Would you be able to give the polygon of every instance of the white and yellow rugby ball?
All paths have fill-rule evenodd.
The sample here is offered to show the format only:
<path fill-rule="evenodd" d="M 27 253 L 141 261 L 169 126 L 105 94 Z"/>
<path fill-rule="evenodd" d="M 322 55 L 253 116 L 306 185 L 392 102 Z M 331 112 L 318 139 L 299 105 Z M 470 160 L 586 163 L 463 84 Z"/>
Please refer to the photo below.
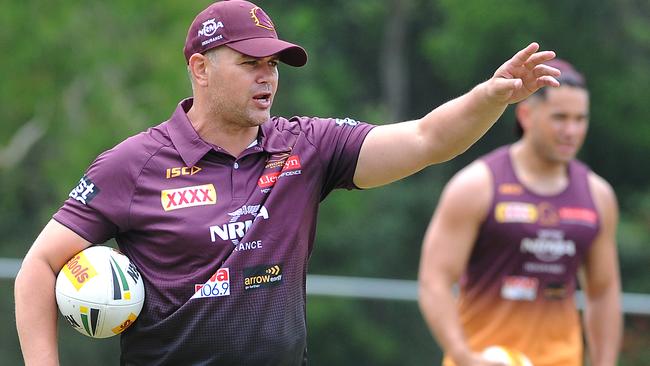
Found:
<path fill-rule="evenodd" d="M 106 246 L 93 246 L 82 251 L 73 256 L 63 267 L 57 276 L 56 285 L 56 299 L 59 310 L 63 316 L 72 327 L 84 335 L 95 338 L 106 338 L 119 334 L 127 328 L 135 321 L 143 306 L 145 293 L 142 279 L 139 272 L 133 263 L 127 257 L 117 250 Z"/>
<path fill-rule="evenodd" d="M 482 351 L 482 355 L 484 359 L 495 362 L 500 362 L 505 364 L 509 366 L 534 366 L 530 360 L 526 355 L 521 352 L 501 346 L 489 346 Z"/>

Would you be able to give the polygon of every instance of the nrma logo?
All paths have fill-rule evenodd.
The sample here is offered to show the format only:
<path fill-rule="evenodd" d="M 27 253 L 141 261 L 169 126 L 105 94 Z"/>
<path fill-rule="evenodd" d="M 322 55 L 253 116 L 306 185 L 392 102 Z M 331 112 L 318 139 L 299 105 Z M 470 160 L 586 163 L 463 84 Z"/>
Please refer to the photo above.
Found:
<path fill-rule="evenodd" d="M 230 240 L 233 244 L 237 245 L 249 229 L 253 222 L 259 219 L 267 220 L 269 218 L 269 214 L 266 208 L 260 205 L 245 205 L 235 211 L 227 214 L 231 217 L 230 222 L 220 225 L 211 226 L 209 229 L 212 243 L 220 240 L 225 241 Z M 252 217 L 243 221 L 239 221 L 242 216 Z"/>

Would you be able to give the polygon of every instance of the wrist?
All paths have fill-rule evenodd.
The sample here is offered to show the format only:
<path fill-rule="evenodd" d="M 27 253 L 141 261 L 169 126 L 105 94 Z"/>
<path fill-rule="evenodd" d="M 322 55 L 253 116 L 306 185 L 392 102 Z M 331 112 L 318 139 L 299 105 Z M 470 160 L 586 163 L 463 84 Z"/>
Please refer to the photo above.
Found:
<path fill-rule="evenodd" d="M 473 354 L 472 350 L 464 343 L 459 343 L 453 347 L 448 350 L 449 357 L 452 359 L 457 366 L 467 365 L 469 364 Z"/>

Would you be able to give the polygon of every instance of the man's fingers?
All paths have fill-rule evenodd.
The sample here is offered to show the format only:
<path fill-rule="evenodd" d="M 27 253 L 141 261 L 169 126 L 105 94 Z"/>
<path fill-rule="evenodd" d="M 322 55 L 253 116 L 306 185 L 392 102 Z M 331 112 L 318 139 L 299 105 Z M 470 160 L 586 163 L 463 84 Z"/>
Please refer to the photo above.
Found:
<path fill-rule="evenodd" d="M 513 56 L 511 60 L 515 65 L 519 66 L 523 66 L 535 52 L 537 52 L 539 48 L 539 43 L 533 42 L 523 49 L 518 52 Z"/>
<path fill-rule="evenodd" d="M 538 78 L 537 77 L 537 82 L 536 84 L 538 88 L 544 87 L 545 86 L 556 87 L 560 86 L 560 82 L 553 77 L 548 75 L 546 75 Z"/>
<path fill-rule="evenodd" d="M 524 64 L 527 68 L 532 70 L 535 66 L 551 60 L 556 57 L 555 51 L 541 51 L 530 55 L 527 60 L 524 61 Z"/>
<path fill-rule="evenodd" d="M 533 75 L 537 78 L 548 75 L 556 78 L 560 76 L 561 74 L 560 70 L 556 68 L 546 65 L 542 64 L 538 64 L 533 70 Z"/>

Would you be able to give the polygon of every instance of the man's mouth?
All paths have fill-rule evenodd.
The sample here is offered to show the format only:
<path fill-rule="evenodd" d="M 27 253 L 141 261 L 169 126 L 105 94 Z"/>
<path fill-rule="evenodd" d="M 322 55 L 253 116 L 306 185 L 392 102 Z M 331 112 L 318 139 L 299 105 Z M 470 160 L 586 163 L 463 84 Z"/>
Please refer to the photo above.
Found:
<path fill-rule="evenodd" d="M 265 93 L 259 93 L 254 95 L 253 98 L 259 104 L 264 107 L 270 105 L 272 94 L 268 92 L 263 92 Z"/>

